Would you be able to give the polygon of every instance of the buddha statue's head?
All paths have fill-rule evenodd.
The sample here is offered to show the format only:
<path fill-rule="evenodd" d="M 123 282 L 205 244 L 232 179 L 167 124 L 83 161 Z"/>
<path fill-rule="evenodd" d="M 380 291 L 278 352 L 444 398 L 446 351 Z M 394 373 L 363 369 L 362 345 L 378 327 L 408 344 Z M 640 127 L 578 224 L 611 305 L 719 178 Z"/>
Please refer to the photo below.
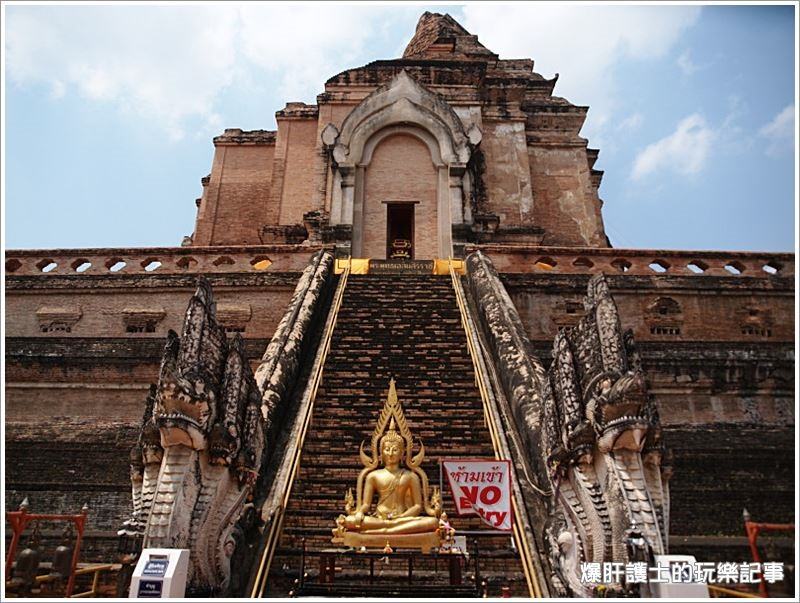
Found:
<path fill-rule="evenodd" d="M 405 443 L 403 437 L 396 431 L 394 419 L 393 418 L 390 426 L 386 433 L 380 438 L 380 447 L 381 457 L 384 465 L 395 465 L 399 464 L 403 457 L 405 450 Z"/>

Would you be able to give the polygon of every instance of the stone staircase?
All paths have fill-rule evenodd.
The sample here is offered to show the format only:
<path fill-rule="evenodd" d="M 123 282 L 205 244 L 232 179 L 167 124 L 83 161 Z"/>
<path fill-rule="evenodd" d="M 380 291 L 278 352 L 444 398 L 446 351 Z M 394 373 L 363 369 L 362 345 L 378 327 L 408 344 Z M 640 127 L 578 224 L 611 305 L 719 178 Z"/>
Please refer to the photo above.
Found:
<path fill-rule="evenodd" d="M 358 455 L 359 444 L 370 437 L 386 397 L 390 376 L 395 378 L 398 395 L 413 435 L 425 443 L 426 457 L 423 465 L 432 486 L 439 484 L 439 458 L 492 458 L 493 450 L 488 431 L 451 279 L 445 276 L 391 275 L 350 275 L 347 284 L 301 456 L 300 467 L 287 508 L 281 539 L 271 567 L 267 595 L 283 596 L 299 573 L 301 552 L 305 542 L 305 568 L 314 582 L 319 561 L 314 552 L 332 548 L 331 533 L 336 517 L 343 512 L 345 491 L 354 486 L 361 467 Z M 471 551 L 476 540 L 480 551 L 480 576 L 496 586 L 512 584 L 512 590 L 527 595 L 520 563 L 509 536 L 484 534 L 488 528 L 476 517 L 457 517 L 447 483 L 443 487 L 444 507 L 458 533 L 467 532 Z M 354 579 L 363 584 L 364 567 L 344 562 L 337 576 L 343 586 Z M 382 566 L 379 578 L 385 582 L 408 578 L 404 564 Z M 424 578 L 432 585 L 448 576 L 420 566 L 415 573 L 415 579 Z M 464 569 L 465 579 L 475 572 L 472 563 Z"/>

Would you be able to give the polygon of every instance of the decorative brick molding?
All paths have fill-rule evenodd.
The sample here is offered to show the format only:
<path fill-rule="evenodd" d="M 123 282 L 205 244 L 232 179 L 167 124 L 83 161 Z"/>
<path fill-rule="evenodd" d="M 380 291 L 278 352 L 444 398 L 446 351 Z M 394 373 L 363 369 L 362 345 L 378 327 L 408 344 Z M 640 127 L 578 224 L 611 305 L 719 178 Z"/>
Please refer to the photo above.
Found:
<path fill-rule="evenodd" d="M 165 308 L 143 308 L 127 307 L 122 310 L 123 324 L 127 333 L 154 333 L 156 330 L 156 325 L 163 320 L 166 314 Z"/>
<path fill-rule="evenodd" d="M 490 244 L 466 245 L 466 254 L 479 250 L 491 258 L 498 272 L 505 274 L 514 273 L 592 274 L 596 273 L 653 276 L 713 276 L 766 278 L 773 277 L 793 277 L 795 269 L 795 254 L 789 253 L 718 251 L 694 251 L 568 247 L 555 247 L 532 245 Z"/>
<path fill-rule="evenodd" d="M 213 139 L 215 146 L 234 145 L 274 145 L 276 140 L 276 131 L 262 130 L 244 131 L 237 128 L 234 128 L 225 130 L 223 135 L 218 136 Z M 208 184 L 205 181 L 204 186 Z"/>
<path fill-rule="evenodd" d="M 45 333 L 49 333 L 53 332 L 60 333 L 72 333 L 72 327 L 82 318 L 82 311 L 80 306 L 43 306 L 36 310 L 36 315 L 41 331 Z"/>
<path fill-rule="evenodd" d="M 250 320 L 252 316 L 252 309 L 250 304 L 237 303 L 233 302 L 224 302 L 218 301 L 216 305 L 216 316 L 218 321 L 227 332 L 244 332 L 247 324 Z"/>
<path fill-rule="evenodd" d="M 309 256 L 326 246 L 289 244 L 285 245 L 192 247 L 134 248 L 102 248 L 47 250 L 6 250 L 6 271 L 8 275 L 34 275 L 49 276 L 80 275 L 85 276 L 147 274 L 206 274 L 256 272 L 301 272 L 306 267 Z"/>
<path fill-rule="evenodd" d="M 645 323 L 649 326 L 650 334 L 657 336 L 677 336 L 681 335 L 681 331 L 684 320 L 683 315 L 683 311 L 679 303 L 671 297 L 661 296 L 654 300 L 647 306 L 644 317 Z"/>
<path fill-rule="evenodd" d="M 305 226 L 298 224 L 293 225 L 268 225 L 261 228 L 260 237 L 265 244 L 301 244 L 308 236 L 308 232 Z"/>

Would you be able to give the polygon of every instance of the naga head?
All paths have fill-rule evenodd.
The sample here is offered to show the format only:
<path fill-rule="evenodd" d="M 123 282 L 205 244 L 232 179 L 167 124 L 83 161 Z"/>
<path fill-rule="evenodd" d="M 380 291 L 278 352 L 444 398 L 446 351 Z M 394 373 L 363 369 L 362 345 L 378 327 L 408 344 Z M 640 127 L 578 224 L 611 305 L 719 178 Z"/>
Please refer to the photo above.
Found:
<path fill-rule="evenodd" d="M 260 408 L 260 398 L 257 394 L 258 389 L 251 390 L 251 395 L 244 414 L 244 419 L 241 430 L 241 445 L 233 465 L 234 472 L 241 486 L 248 485 L 254 487 L 260 471 L 263 452 L 266 445 L 266 435 L 264 429 L 264 421 Z"/>
<path fill-rule="evenodd" d="M 174 331 L 169 331 L 160 372 L 155 414 L 163 446 L 182 444 L 198 450 L 207 447 L 207 438 L 216 417 L 227 347 L 225 332 L 216 319 L 216 312 L 210 285 L 206 279 L 201 277 L 198 282 L 198 288 L 188 304 L 180 339 Z"/>
<path fill-rule="evenodd" d="M 650 553 L 664 549 L 658 535 L 666 533 L 668 502 L 668 492 L 662 487 L 669 475 L 669 464 L 661 465 L 664 450 L 656 405 L 648 392 L 643 364 L 630 331 L 623 332 L 618 310 L 603 276 L 598 274 L 590 280 L 586 302 L 586 314 L 574 327 L 562 330 L 555 338 L 548 378 L 539 389 L 544 408 L 541 423 L 541 444 L 553 491 L 549 513 L 552 521 L 544 529 L 553 572 L 551 576 L 552 593 L 583 597 L 636 595 L 638 590 L 622 580 L 595 586 L 582 582 L 581 562 L 612 560 L 649 561 Z M 644 471 L 636 474 L 632 468 L 639 467 L 639 455 L 644 462 Z"/>
<path fill-rule="evenodd" d="M 211 464 L 230 467 L 237 476 L 241 484 L 253 482 L 258 473 L 261 451 L 263 447 L 263 419 L 260 409 L 260 394 L 245 353 L 243 340 L 237 333 L 230 342 L 228 348 L 221 391 L 219 413 L 209 435 L 209 460 Z"/>
<path fill-rule="evenodd" d="M 236 425 L 224 425 L 218 422 L 212 428 L 208 438 L 209 454 L 209 462 L 214 465 L 230 466 L 235 459 L 240 447 L 240 438 Z"/>
<path fill-rule="evenodd" d="M 160 372 L 154 417 L 161 434 L 161 442 L 164 447 L 181 444 L 199 450 L 207 446 L 207 436 L 215 416 L 216 404 L 216 394 L 203 378 L 197 378 L 189 372 L 183 373 L 179 368 L 180 341 L 176 333 L 169 330 Z"/>
<path fill-rule="evenodd" d="M 161 439 L 159 430 L 155 422 L 151 420 L 142 430 L 142 448 L 141 452 L 144 465 L 160 464 L 163 457 L 163 449 L 161 445 Z"/>
<path fill-rule="evenodd" d="M 642 458 L 645 465 L 653 467 L 661 467 L 664 460 L 666 449 L 663 441 L 662 430 L 658 410 L 654 401 L 650 400 L 647 408 L 650 425 L 642 450 Z"/>
<path fill-rule="evenodd" d="M 644 374 L 639 370 L 627 372 L 616 378 L 606 375 L 600 379 L 589 404 L 593 410 L 591 419 L 598 437 L 597 441 L 599 449 L 604 452 L 619 449 L 641 450 L 646 435 L 650 426 L 650 418 L 648 414 L 648 397 Z"/>

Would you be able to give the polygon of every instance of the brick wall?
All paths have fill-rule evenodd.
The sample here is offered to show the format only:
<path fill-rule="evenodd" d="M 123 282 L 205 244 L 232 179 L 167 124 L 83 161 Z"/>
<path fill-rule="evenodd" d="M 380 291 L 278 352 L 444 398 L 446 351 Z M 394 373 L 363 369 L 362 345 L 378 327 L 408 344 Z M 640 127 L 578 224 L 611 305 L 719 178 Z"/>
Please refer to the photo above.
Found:
<path fill-rule="evenodd" d="M 195 290 L 196 276 L 165 275 L 161 276 L 143 276 L 54 277 L 20 277 L 19 286 L 6 294 L 6 337 L 113 337 L 128 336 L 125 317 L 131 312 L 150 311 L 164 314 L 155 323 L 153 332 L 136 333 L 135 338 L 164 338 L 169 329 L 180 331 L 188 299 Z M 219 310 L 225 306 L 250 313 L 250 318 L 242 323 L 246 336 L 270 338 L 291 297 L 298 274 L 286 275 L 265 274 L 261 275 L 232 275 L 224 277 L 211 277 Z M 42 314 L 36 314 L 44 308 L 79 308 L 80 316 L 67 332 L 42 333 Z M 24 285 L 38 283 L 37 289 L 26 289 Z"/>
<path fill-rule="evenodd" d="M 78 512 L 85 501 L 91 509 L 83 560 L 112 560 L 116 545 L 116 531 L 131 509 L 127 454 L 136 437 L 148 386 L 156 381 L 166 332 L 170 328 L 180 332 L 188 299 L 195 289 L 196 275 L 67 275 L 15 276 L 6 278 L 6 413 L 6 504 L 13 509 L 27 496 L 34 512 Z M 210 276 L 219 310 L 225 303 L 251 306 L 251 317 L 245 324 L 246 352 L 254 369 L 289 301 L 299 274 L 234 274 Z M 42 307 L 80 306 L 81 316 L 68 332 L 42 332 L 36 312 Z M 123 319 L 124 309 L 157 307 L 165 313 L 152 333 L 127 333 Z"/>
<path fill-rule="evenodd" d="M 275 144 L 244 145 L 220 144 L 216 149 L 210 180 L 198 211 L 198 218 L 194 240 L 194 245 L 240 245 L 260 243 L 260 229 L 267 221 Z"/>
<path fill-rule="evenodd" d="M 78 512 L 85 502 L 90 509 L 82 560 L 113 561 L 117 545 L 116 531 L 131 512 L 129 469 L 129 450 L 137 438 L 148 385 L 157 381 L 163 339 L 101 338 L 11 338 L 6 341 L 6 421 L 5 425 L 6 479 L 5 501 L 8 509 L 16 508 L 25 497 L 29 498 L 31 512 L 56 513 Z M 267 343 L 266 339 L 247 339 L 245 351 L 253 368 L 257 366 Z M 55 543 L 59 534 L 45 535 Z"/>
<path fill-rule="evenodd" d="M 61 417 L 57 420 L 39 420 L 35 422 L 6 421 L 6 484 L 5 501 L 8 509 L 15 509 L 27 496 L 30 511 L 40 513 L 78 513 L 85 503 L 89 507 L 86 538 L 82 547 L 81 561 L 113 561 L 117 547 L 116 530 L 131 511 L 128 453 L 135 440 L 138 422 Z M 44 524 L 46 541 L 55 547 L 62 524 Z"/>
<path fill-rule="evenodd" d="M 672 503 L 671 520 L 671 533 L 677 535 L 705 534 L 710 535 L 744 535 L 742 512 L 746 507 L 756 522 L 792 523 L 794 519 L 794 463 L 792 455 L 787 453 L 793 451 L 794 431 L 791 427 L 744 426 L 706 424 L 708 425 L 669 427 L 665 432 L 665 438 L 674 455 L 674 473 L 670 485 Z"/>
<path fill-rule="evenodd" d="M 485 155 L 486 168 L 485 177 L 489 211 L 499 216 L 501 226 L 510 226 L 529 225 L 533 223 L 535 202 L 532 196 L 531 181 L 525 139 L 524 123 L 483 121 L 484 133 L 481 148 Z"/>
<path fill-rule="evenodd" d="M 231 146 L 226 148 L 225 159 L 222 170 L 222 179 L 219 191 L 217 216 L 211 245 L 260 244 L 259 230 L 266 222 L 266 214 L 270 191 L 274 146 Z"/>
<path fill-rule="evenodd" d="M 320 178 L 315 172 L 315 158 L 321 152 L 317 147 L 321 145 L 318 135 L 318 123 L 316 119 L 310 120 L 291 119 L 293 120 L 279 120 L 279 129 L 285 128 L 288 139 L 285 160 L 280 209 L 279 225 L 303 224 L 303 214 L 317 208 L 312 204 Z"/>
<path fill-rule="evenodd" d="M 679 342 L 683 341 L 761 343 L 793 341 L 795 331 L 793 282 L 791 278 L 765 278 L 650 276 L 607 275 L 624 327 L 633 329 L 637 341 Z M 588 275 L 504 274 L 502 278 L 532 340 L 552 340 L 560 327 L 576 324 L 583 312 L 582 306 Z M 662 327 L 678 328 L 679 332 L 666 330 Z"/>
<path fill-rule="evenodd" d="M 364 211 L 364 257 L 386 258 L 386 201 L 415 201 L 414 251 L 416 259 L 429 259 L 437 256 L 437 172 L 432 162 L 430 152 L 426 144 L 412 135 L 400 135 L 388 136 L 375 149 L 372 160 L 366 172 Z"/>
<path fill-rule="evenodd" d="M 606 243 L 600 211 L 600 203 L 592 186 L 586 149 L 581 147 L 529 147 L 530 177 L 533 190 L 535 223 L 546 230 L 543 245 L 593 246 L 605 247 Z"/>

